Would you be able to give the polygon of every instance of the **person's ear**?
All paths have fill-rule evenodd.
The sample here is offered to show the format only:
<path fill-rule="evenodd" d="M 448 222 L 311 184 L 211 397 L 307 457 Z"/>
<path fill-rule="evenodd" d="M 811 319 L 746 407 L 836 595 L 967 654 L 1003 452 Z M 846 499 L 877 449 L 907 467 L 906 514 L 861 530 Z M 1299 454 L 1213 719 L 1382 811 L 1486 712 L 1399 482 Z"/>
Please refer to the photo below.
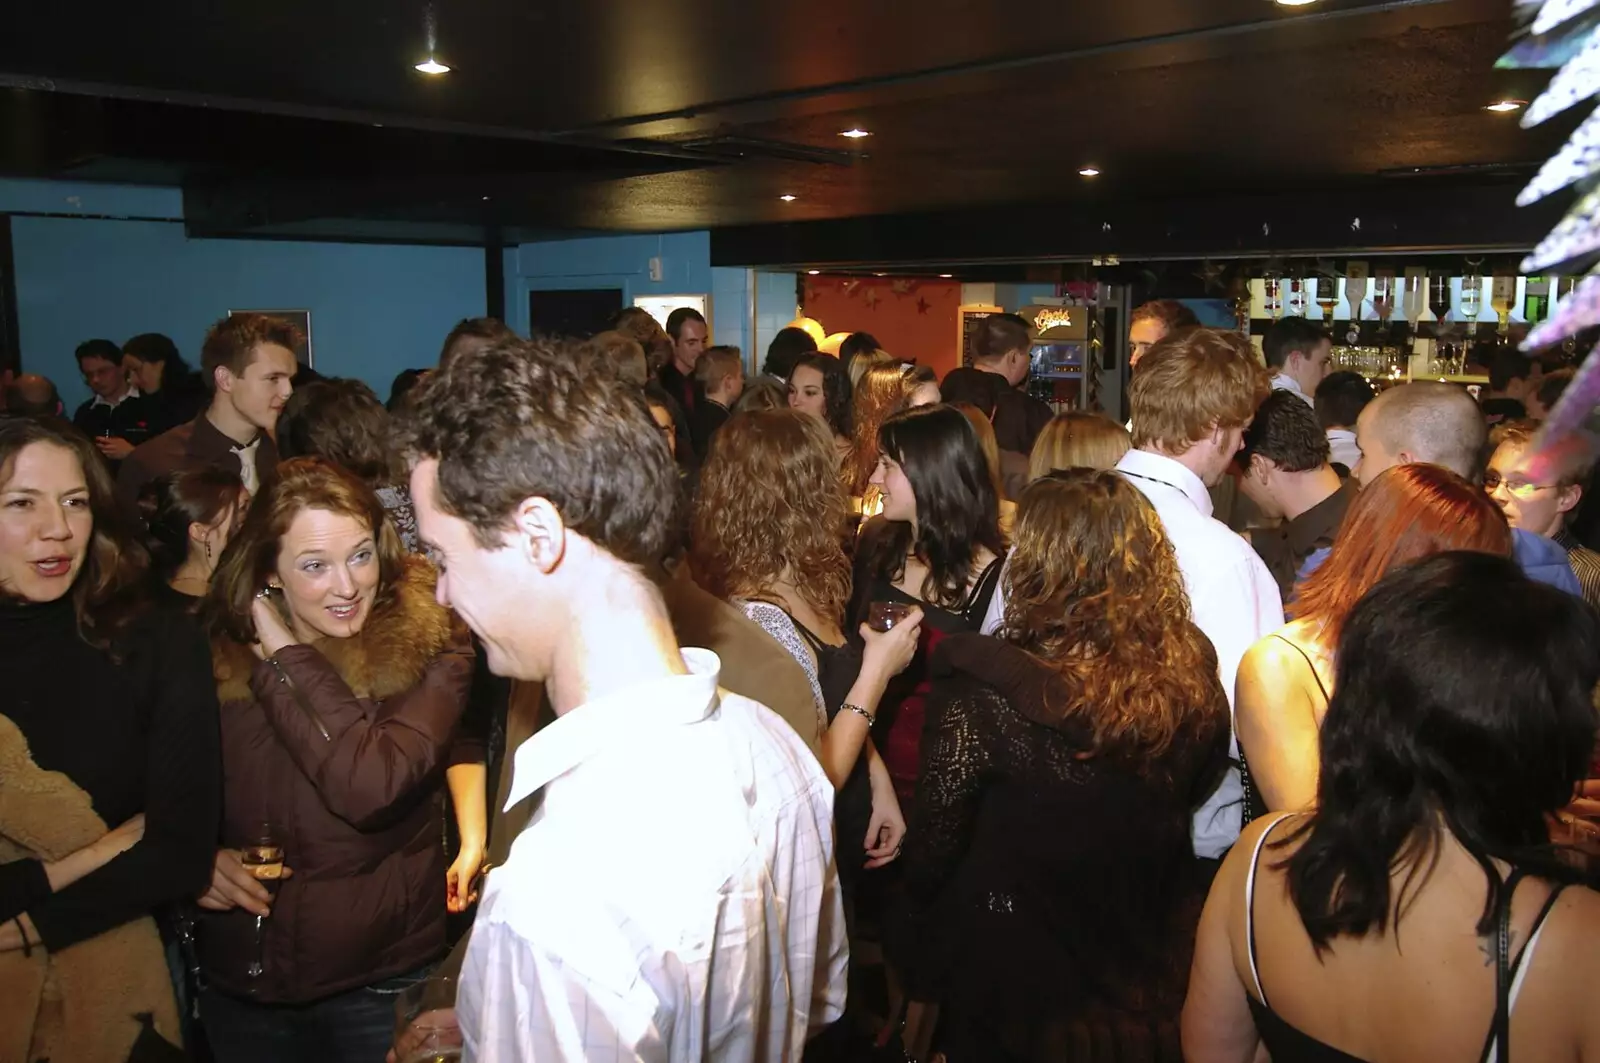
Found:
<path fill-rule="evenodd" d="M 1583 494 L 1583 486 L 1579 484 L 1569 484 L 1558 489 L 1557 500 L 1557 512 L 1561 514 L 1568 514 L 1575 510 L 1581 501 Z"/>
<path fill-rule="evenodd" d="M 230 369 L 225 366 L 217 366 L 213 372 L 215 390 L 224 393 L 231 393 L 235 378 Z"/>
<path fill-rule="evenodd" d="M 514 523 L 517 547 L 530 564 L 543 574 L 551 574 L 564 558 L 566 543 L 566 530 L 563 518 L 554 505 L 546 499 L 535 496 L 524 500 L 514 512 Z"/>
<path fill-rule="evenodd" d="M 191 544 L 204 542 L 211 529 L 202 523 L 197 521 L 189 522 L 187 529 L 187 536 Z"/>

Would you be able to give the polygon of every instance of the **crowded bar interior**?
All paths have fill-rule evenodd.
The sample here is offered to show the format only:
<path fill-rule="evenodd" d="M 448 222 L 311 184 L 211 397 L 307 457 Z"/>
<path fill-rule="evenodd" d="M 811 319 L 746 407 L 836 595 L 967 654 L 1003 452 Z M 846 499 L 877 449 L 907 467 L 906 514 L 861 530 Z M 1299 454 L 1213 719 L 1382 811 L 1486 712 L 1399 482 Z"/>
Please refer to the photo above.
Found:
<path fill-rule="evenodd" d="M 356 0 L 204 5 L 16 1 L 0 6 L 0 1063 L 1215 1063 L 1600 1058 L 1600 458 L 1600 0 L 926 0 L 914 5 L 842 0 Z"/>

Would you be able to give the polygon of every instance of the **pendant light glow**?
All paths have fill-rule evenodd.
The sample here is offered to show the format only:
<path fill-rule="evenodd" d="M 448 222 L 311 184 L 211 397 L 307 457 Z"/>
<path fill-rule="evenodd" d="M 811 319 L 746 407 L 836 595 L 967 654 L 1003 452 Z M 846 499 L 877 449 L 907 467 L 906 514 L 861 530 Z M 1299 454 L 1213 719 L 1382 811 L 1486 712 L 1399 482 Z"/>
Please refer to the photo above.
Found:
<path fill-rule="evenodd" d="M 425 60 L 418 63 L 413 68 L 420 72 L 432 76 L 442 75 L 451 71 L 451 67 L 440 62 L 434 56 L 430 56 Z"/>
<path fill-rule="evenodd" d="M 1079 175 L 1086 178 L 1090 178 L 1099 176 L 1101 172 L 1098 168 L 1091 166 L 1082 167 L 1078 172 Z"/>
<path fill-rule="evenodd" d="M 841 136 L 852 139 L 860 139 L 868 137 L 872 135 L 869 131 L 856 127 L 839 133 Z"/>
<path fill-rule="evenodd" d="M 1525 100 L 1503 99 L 1486 106 L 1484 109 L 1493 113 L 1512 113 L 1521 109 L 1527 105 Z"/>
<path fill-rule="evenodd" d="M 792 202 L 796 200 L 797 196 L 790 194 L 784 194 L 779 196 L 779 199 L 784 202 Z"/>

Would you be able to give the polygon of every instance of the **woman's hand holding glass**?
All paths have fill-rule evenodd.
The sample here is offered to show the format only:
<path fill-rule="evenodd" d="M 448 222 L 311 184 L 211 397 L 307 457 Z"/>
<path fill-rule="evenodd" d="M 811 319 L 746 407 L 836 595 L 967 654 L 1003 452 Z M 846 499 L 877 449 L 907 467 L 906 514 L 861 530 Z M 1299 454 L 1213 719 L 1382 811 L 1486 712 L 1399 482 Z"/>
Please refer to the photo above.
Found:
<path fill-rule="evenodd" d="M 212 884 L 198 899 L 199 906 L 212 911 L 228 911 L 239 908 L 259 917 L 270 916 L 272 895 L 268 888 L 244 866 L 239 849 L 219 849 L 215 856 Z M 281 871 L 280 879 L 292 877 L 293 871 L 286 864 Z"/>

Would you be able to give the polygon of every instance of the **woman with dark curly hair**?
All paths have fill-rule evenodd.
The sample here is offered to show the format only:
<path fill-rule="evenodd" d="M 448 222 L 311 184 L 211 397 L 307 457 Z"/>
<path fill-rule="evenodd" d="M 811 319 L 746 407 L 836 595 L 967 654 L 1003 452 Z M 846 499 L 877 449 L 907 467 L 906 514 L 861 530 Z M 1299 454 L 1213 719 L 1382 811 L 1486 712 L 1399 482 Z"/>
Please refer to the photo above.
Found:
<path fill-rule="evenodd" d="M 890 944 L 914 998 L 943 1001 L 946 1056 L 954 1063 L 970 1060 L 1176 1059 L 1178 1017 L 1203 885 L 1189 840 L 1190 818 L 1227 766 L 1228 708 L 1210 643 L 1194 624 L 1175 555 L 1154 508 L 1117 473 L 1080 471 L 1046 476 L 1024 492 L 1008 576 L 1007 607 L 999 636 L 951 635 L 936 650 L 934 693 L 922 777 L 903 865 L 908 906 Z"/>
<path fill-rule="evenodd" d="M 920 631 L 920 612 L 914 611 L 885 633 L 860 625 L 858 638 L 847 639 L 843 626 L 850 587 L 850 568 L 837 531 L 844 523 L 845 503 L 824 424 L 794 409 L 738 413 L 721 428 L 721 442 L 702 469 L 693 511 L 691 567 L 700 585 L 738 606 L 799 662 L 810 680 L 816 705 L 821 762 L 838 791 L 835 809 L 840 848 L 839 871 L 848 906 L 859 870 L 885 865 L 897 857 L 905 826 L 889 775 L 870 738 L 870 729 L 889 680 L 910 662 Z M 865 854 L 845 858 L 860 843 Z"/>
<path fill-rule="evenodd" d="M 820 353 L 804 355 L 797 363 L 788 381 L 788 406 L 816 418 L 828 427 L 832 436 L 834 448 L 841 466 L 848 462 L 853 451 L 852 434 L 852 391 L 847 370 L 839 359 Z"/>
<path fill-rule="evenodd" d="M 880 455 L 870 483 L 882 496 L 882 515 L 864 525 L 857 548 L 851 617 L 857 624 L 867 619 L 873 601 L 921 609 L 925 620 L 918 656 L 891 685 L 874 732 L 904 807 L 914 795 L 928 682 L 928 653 L 943 635 L 978 630 L 998 585 L 1006 542 L 999 528 L 999 497 L 977 434 L 965 416 L 950 406 L 909 409 L 885 421 L 879 433 Z"/>

